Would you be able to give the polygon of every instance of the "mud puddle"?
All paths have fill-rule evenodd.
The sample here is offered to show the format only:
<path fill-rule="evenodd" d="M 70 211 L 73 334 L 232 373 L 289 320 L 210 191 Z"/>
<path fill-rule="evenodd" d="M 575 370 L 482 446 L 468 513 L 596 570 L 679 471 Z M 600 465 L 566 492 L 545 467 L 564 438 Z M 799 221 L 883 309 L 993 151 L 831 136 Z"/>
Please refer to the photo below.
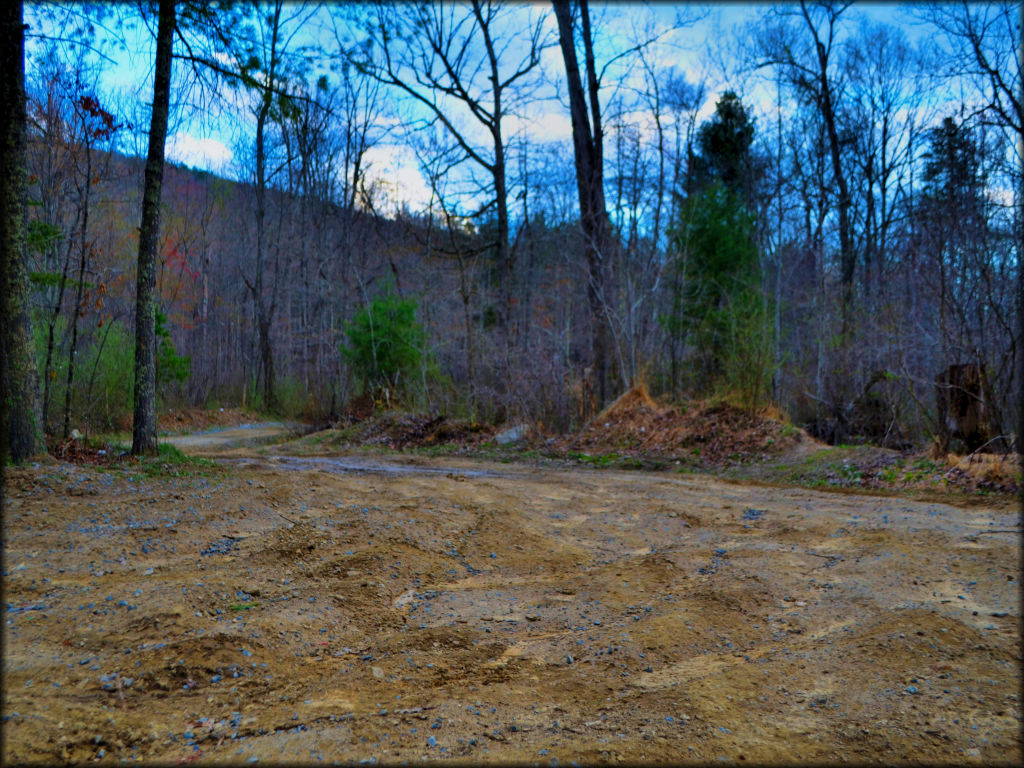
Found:
<path fill-rule="evenodd" d="M 385 475 L 437 475 L 468 479 L 473 478 L 485 478 L 508 477 L 511 473 L 451 466 L 435 466 L 420 464 L 386 462 L 378 460 L 352 457 L 337 458 L 331 457 L 309 457 L 278 455 L 266 455 L 258 458 L 248 457 L 226 457 L 219 460 L 239 467 L 254 470 L 274 468 L 289 471 L 318 471 L 336 474 L 355 473 L 367 473 Z"/>

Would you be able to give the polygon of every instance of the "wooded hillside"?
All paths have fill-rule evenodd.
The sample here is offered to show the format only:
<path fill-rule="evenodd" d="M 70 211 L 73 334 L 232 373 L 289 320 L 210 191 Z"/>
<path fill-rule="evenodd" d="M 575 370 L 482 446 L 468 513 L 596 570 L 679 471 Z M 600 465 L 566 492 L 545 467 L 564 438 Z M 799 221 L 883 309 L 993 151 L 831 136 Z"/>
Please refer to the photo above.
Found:
<path fill-rule="evenodd" d="M 219 94 L 216 111 L 237 109 L 236 119 L 257 127 L 228 178 L 170 163 L 164 174 L 157 291 L 157 383 L 162 406 L 249 405 L 326 423 L 363 392 L 390 404 L 488 421 L 527 420 L 558 431 L 576 428 L 638 380 L 660 398 L 719 397 L 751 410 L 773 402 L 797 424 L 829 442 L 871 441 L 891 447 L 922 446 L 944 429 L 937 392 L 962 390 L 976 407 L 985 445 L 1007 447 L 1019 417 L 1022 211 L 1019 10 L 1011 3 L 919 9 L 934 34 L 911 42 L 901 28 L 865 22 L 843 3 L 758 6 L 733 45 L 733 85 L 716 91 L 664 58 L 644 36 L 623 43 L 586 3 L 554 3 L 558 25 L 541 6 L 475 2 L 466 4 L 327 6 L 330 29 L 316 52 L 285 41 L 311 19 L 290 5 L 241 6 L 232 13 L 234 44 L 223 36 L 224 19 L 179 12 L 177 79 Z M 44 419 L 49 432 L 128 427 L 132 408 L 134 291 L 143 161 L 129 152 L 138 117 L 98 86 L 98 71 L 71 50 L 49 45 L 28 66 L 29 267 Z M 368 172 L 368 152 L 386 138 L 410 145 L 432 194 L 425 210 L 396 210 L 385 183 Z M 531 107 L 556 80 L 573 102 L 573 140 L 550 141 L 529 130 Z M 977 372 L 974 385 L 950 378 L 951 365 Z M 624 65 L 633 74 L 626 88 L 612 80 Z M 773 104 L 751 98 L 768 84 Z"/>

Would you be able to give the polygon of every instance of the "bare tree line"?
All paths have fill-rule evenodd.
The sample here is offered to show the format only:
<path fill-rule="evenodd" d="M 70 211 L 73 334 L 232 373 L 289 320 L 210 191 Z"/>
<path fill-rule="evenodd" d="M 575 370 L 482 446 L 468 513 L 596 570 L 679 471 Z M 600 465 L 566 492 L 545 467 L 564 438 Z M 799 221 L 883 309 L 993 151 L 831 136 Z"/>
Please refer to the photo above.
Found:
<path fill-rule="evenodd" d="M 851 3 L 806 3 L 757 8 L 731 48 L 735 68 L 720 91 L 676 68 L 657 46 L 660 33 L 639 27 L 611 48 L 603 14 L 583 0 L 542 7 L 479 1 L 463 4 L 329 6 L 243 5 L 232 18 L 234 42 L 222 40 L 224 19 L 195 13 L 186 3 L 174 53 L 187 63 L 174 77 L 219 91 L 223 108 L 247 103 L 254 131 L 241 133 L 232 182 L 176 166 L 166 170 L 156 284 L 156 307 L 167 319 L 171 359 L 189 357 L 189 375 L 157 384 L 165 404 L 249 402 L 330 421 L 365 385 L 343 354 L 353 318 L 389 291 L 416 302 L 423 350 L 392 396 L 407 405 L 492 420 L 525 419 L 559 431 L 578 426 L 637 380 L 668 397 L 720 397 L 753 408 L 774 401 L 796 422 L 831 441 L 868 439 L 894 446 L 920 445 L 939 431 L 935 377 L 952 365 L 975 364 L 987 379 L 991 437 L 1011 434 L 1020 417 L 1021 179 L 1020 10 L 1012 4 L 920 6 L 913 11 L 935 45 L 920 46 L 898 27 L 865 22 Z M 140 215 L 136 164 L 112 154 L 127 135 L 112 99 L 85 85 L 69 102 L 93 95 L 114 121 L 110 136 L 68 140 L 66 155 L 78 164 L 88 151 L 107 172 L 91 175 L 89 199 L 103 202 L 82 222 L 82 192 L 67 187 L 75 173 L 56 164 L 42 124 L 28 122 L 29 219 L 52 223 L 51 239 L 28 254 L 29 272 L 53 276 L 74 242 L 96 244 L 70 285 L 86 290 L 105 285 L 99 308 L 42 276 L 31 291 L 45 353 L 73 362 L 80 347 L 101 372 L 100 341 L 137 316 L 126 249 Z M 411 147 L 430 196 L 425 210 L 397 210 L 372 174 L 374 151 L 401 145 Z M 89 419 L 68 366 L 62 368 L 65 422 L 57 427 L 48 361 L 41 366 L 48 428 L 67 431 L 74 413 Z M 528 128 L 531 114 L 550 114 L 553 92 L 573 138 L 549 141 Z M 42 114 L 55 75 L 35 65 L 28 71 L 29 114 Z M 323 22 L 315 50 L 299 33 Z"/>

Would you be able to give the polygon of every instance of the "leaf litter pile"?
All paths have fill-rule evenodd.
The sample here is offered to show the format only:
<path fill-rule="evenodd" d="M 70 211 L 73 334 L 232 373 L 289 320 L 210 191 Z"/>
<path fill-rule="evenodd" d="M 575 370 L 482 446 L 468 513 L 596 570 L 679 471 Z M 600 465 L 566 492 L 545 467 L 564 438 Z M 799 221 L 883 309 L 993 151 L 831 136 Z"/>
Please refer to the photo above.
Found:
<path fill-rule="evenodd" d="M 660 406 L 649 394 L 645 386 L 641 384 L 630 389 L 590 422 L 580 433 L 568 439 L 565 444 L 569 449 L 597 451 L 621 450 L 660 457 L 697 459 L 706 464 L 718 464 L 728 461 L 764 459 L 804 440 L 812 442 L 802 431 L 789 427 L 772 411 L 764 410 L 753 413 L 725 404 L 681 406 Z"/>
<path fill-rule="evenodd" d="M 459 455 L 349 453 L 311 435 L 289 443 L 225 449 L 191 471 L 142 471 L 146 465 L 121 460 L 105 466 L 59 461 L 10 471 L 5 506 L 3 762 L 358 762 L 446 761 L 539 763 L 856 761 L 1011 764 L 1021 760 L 1020 512 L 1011 497 L 928 500 L 729 483 L 706 475 L 635 471 L 581 471 L 573 465 L 488 462 Z M 577 437 L 575 451 L 616 441 L 671 452 L 701 444 L 705 456 L 757 455 L 800 437 L 765 418 L 749 423 L 742 443 L 726 444 L 721 435 L 738 416 L 727 411 L 696 440 L 661 408 L 640 398 L 606 411 Z M 428 444 L 443 423 L 394 417 L 391 436 Z M 484 441 L 494 434 L 483 430 L 460 439 Z"/>

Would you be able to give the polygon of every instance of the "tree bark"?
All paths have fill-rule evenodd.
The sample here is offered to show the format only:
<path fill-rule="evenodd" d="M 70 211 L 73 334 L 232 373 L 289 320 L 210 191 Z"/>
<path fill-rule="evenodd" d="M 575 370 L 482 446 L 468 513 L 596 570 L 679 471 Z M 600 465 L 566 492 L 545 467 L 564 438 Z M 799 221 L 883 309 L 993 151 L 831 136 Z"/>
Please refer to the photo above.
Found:
<path fill-rule="evenodd" d="M 16 463 L 45 453 L 31 312 L 26 243 L 26 97 L 24 85 L 24 31 L 22 2 L 3 3 L 0 18 L 0 64 L 3 74 L 0 78 L 0 218 L 0 315 L 3 350 L 0 376 L 0 467 L 6 464 L 7 455 Z"/>
<path fill-rule="evenodd" d="M 1015 207 L 1015 223 L 1017 234 L 1017 325 L 1018 338 L 1024 340 L 1024 255 L 1022 251 L 1024 240 L 1024 169 L 1018 167 L 1018 197 Z M 1017 377 L 1017 423 L 1016 446 L 1018 455 L 1024 460 L 1024 354 L 1018 351 L 1016 363 Z M 1018 56 L 1019 68 L 1024 72 L 1024 35 L 1018 42 Z M 1018 158 L 1024 158 L 1024 132 L 1018 132 L 1017 141 Z M 1024 30 L 1024 2 L 1019 5 L 1019 29 Z M 1024 78 L 1021 78 L 1018 94 L 1024 103 Z"/>
<path fill-rule="evenodd" d="M 165 148 L 168 123 L 173 40 L 175 25 L 175 0 L 160 0 L 159 9 L 154 83 L 154 94 L 145 173 L 139 241 L 137 276 L 133 443 L 132 455 L 154 455 L 158 452 L 156 414 L 156 387 L 155 296 L 160 220 L 160 210 Z"/>
<path fill-rule="evenodd" d="M 514 254 L 510 244 L 510 229 L 507 181 L 506 177 L 505 142 L 502 135 L 502 121 L 504 117 L 504 108 L 502 103 L 503 87 L 500 75 L 497 49 L 490 33 L 490 17 L 485 18 L 480 2 L 474 1 L 473 11 L 479 25 L 485 45 L 490 71 L 489 79 L 493 85 L 490 130 L 494 148 L 494 160 L 491 170 L 494 182 L 497 222 L 497 249 L 502 309 L 499 313 L 499 326 L 505 338 L 505 352 L 508 357 L 511 344 L 509 329 L 516 327 L 512 320 L 512 275 Z"/>
<path fill-rule="evenodd" d="M 581 221 L 587 272 L 587 293 L 592 325 L 592 365 L 599 410 L 610 398 L 610 377 L 609 358 L 610 334 L 605 309 L 605 253 L 610 241 L 603 184 L 602 131 L 598 93 L 599 84 L 596 76 L 587 1 L 581 0 L 580 11 L 590 96 L 589 112 L 575 47 L 571 10 L 568 0 L 553 0 L 553 7 L 559 28 L 559 38 L 567 75 Z"/>

